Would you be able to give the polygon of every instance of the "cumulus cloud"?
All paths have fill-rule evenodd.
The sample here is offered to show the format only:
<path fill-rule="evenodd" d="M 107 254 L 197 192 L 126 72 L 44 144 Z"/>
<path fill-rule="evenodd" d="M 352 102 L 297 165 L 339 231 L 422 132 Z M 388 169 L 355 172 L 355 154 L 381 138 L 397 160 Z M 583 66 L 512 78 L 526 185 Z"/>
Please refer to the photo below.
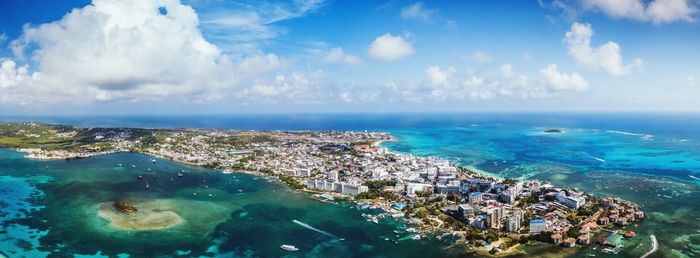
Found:
<path fill-rule="evenodd" d="M 415 51 L 411 43 L 405 37 L 399 36 L 394 36 L 389 33 L 383 35 L 378 37 L 369 45 L 368 49 L 368 53 L 371 58 L 382 61 L 393 61 L 401 59 L 412 55 Z"/>
<path fill-rule="evenodd" d="M 540 73 L 544 78 L 547 84 L 548 85 L 557 90 L 566 91 L 573 91 L 580 92 L 588 90 L 588 84 L 579 74 L 575 72 L 568 74 L 558 72 L 556 64 L 551 64 L 545 68 L 540 70 Z"/>
<path fill-rule="evenodd" d="M 25 84 L 34 79 L 39 75 L 38 73 L 30 74 L 28 70 L 28 66 L 17 67 L 15 61 L 11 60 L 3 60 L 0 64 L 0 88 L 6 88 L 13 87 L 19 85 Z"/>
<path fill-rule="evenodd" d="M 455 73 L 456 70 L 452 67 L 450 67 L 446 69 L 442 69 L 438 66 L 432 66 L 425 70 L 425 72 L 428 76 L 430 79 L 429 85 L 438 86 L 447 84 L 450 76 Z"/>
<path fill-rule="evenodd" d="M 437 9 L 429 9 L 425 8 L 423 2 L 417 2 L 413 4 L 405 7 L 401 9 L 401 17 L 407 19 L 419 20 L 428 22 L 433 20 L 437 17 L 438 13 L 439 13 Z"/>
<path fill-rule="evenodd" d="M 342 63 L 354 65 L 359 64 L 361 63 L 361 59 L 353 55 L 345 53 L 343 49 L 339 47 L 331 49 L 328 53 L 325 58 L 325 61 L 329 63 Z"/>
<path fill-rule="evenodd" d="M 210 89 L 224 86 L 230 79 L 228 71 L 232 70 L 229 59 L 214 45 L 205 40 L 198 28 L 199 22 L 197 15 L 192 8 L 175 0 L 139 1 L 94 0 L 93 4 L 73 10 L 57 21 L 36 26 L 25 27 L 21 37 L 12 42 L 16 51 L 23 54 L 28 53 L 37 66 L 38 74 L 33 85 L 52 94 L 43 96 L 30 94 L 37 101 L 48 101 L 66 99 L 86 101 L 121 99 L 157 99 L 170 96 L 191 96 L 205 93 Z"/>
<path fill-rule="evenodd" d="M 588 1 L 583 1 L 583 6 L 587 9 L 600 11 L 613 18 L 622 18 L 643 21 L 649 21 L 656 24 L 669 23 L 678 21 L 691 22 L 695 21 L 696 16 L 698 12 L 697 6 L 691 0 L 654 0 L 650 1 L 636 0 L 619 0 L 615 1 L 605 0 L 592 0 Z"/>
<path fill-rule="evenodd" d="M 591 39 L 594 33 L 590 24 L 573 23 L 569 31 L 565 35 L 563 41 L 566 45 L 568 49 L 568 53 L 578 61 L 590 67 L 602 70 L 611 75 L 616 76 L 627 75 L 639 68 L 643 62 L 641 59 L 637 58 L 630 64 L 624 64 L 622 56 L 622 49 L 617 43 L 610 41 L 598 47 L 591 47 Z"/>

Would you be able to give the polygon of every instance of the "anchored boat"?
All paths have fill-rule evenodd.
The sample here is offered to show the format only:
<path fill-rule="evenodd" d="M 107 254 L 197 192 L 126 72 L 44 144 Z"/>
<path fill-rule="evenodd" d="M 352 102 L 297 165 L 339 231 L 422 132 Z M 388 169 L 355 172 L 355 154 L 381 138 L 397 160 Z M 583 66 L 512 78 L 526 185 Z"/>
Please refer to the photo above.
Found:
<path fill-rule="evenodd" d="M 299 249 L 292 245 L 288 245 L 284 244 L 285 245 L 281 245 L 280 248 L 287 251 L 298 251 Z"/>

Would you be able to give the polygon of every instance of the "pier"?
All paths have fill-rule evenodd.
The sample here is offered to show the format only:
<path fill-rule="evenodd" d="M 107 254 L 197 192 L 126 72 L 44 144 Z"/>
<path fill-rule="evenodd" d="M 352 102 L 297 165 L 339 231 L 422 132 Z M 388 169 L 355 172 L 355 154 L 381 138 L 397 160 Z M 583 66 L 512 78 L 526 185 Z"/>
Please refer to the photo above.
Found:
<path fill-rule="evenodd" d="M 652 249 L 643 255 L 639 257 L 641 258 L 645 258 L 652 254 L 653 253 L 657 251 L 658 247 L 657 239 L 656 239 L 655 235 L 652 234 L 650 237 L 650 238 L 652 242 Z"/>

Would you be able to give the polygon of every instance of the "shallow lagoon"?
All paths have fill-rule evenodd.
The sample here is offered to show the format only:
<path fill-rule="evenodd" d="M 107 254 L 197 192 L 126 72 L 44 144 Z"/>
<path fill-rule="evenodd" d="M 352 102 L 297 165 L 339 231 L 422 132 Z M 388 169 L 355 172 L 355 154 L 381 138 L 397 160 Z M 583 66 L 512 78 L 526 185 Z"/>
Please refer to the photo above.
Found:
<path fill-rule="evenodd" d="M 82 254 L 87 255 L 176 256 L 253 256 L 272 257 L 292 254 L 301 256 L 326 257 L 441 255 L 454 252 L 444 249 L 446 245 L 432 240 L 422 241 L 405 240 L 396 244 L 383 238 L 396 238 L 393 230 L 403 227 L 401 223 L 386 218 L 378 225 L 367 221 L 361 216 L 361 212 L 348 203 L 336 205 L 319 202 L 276 182 L 268 182 L 264 178 L 240 173 L 224 174 L 219 171 L 187 166 L 161 159 L 154 163 L 150 163 L 151 156 L 133 153 L 122 153 L 69 161 L 40 161 L 24 159 L 20 153 L 4 149 L 0 151 L 0 182 L 2 199 L 13 203 L 2 205 L 0 251 L 11 257 Z M 184 222 L 176 226 L 160 230 L 132 231 L 115 228 L 97 214 L 100 203 L 113 201 L 119 199 L 125 199 L 135 203 L 157 200 L 166 201 L 169 209 L 181 216 Z M 295 253 L 289 253 L 278 248 L 283 244 L 293 244 L 301 250 Z M 307 224 L 318 231 L 296 224 L 293 219 Z M 179 179 L 176 173 L 185 169 L 185 176 Z M 464 252 L 460 247 L 453 254 Z M 145 178 L 138 180 L 139 173 Z M 403 237 L 409 233 L 399 233 Z"/>
<path fill-rule="evenodd" d="M 628 241 L 621 254 L 630 257 L 638 257 L 650 248 L 649 235 L 655 234 L 659 242 L 659 251 L 655 255 L 662 257 L 695 257 L 700 255 L 700 199 L 700 135 L 668 133 L 655 135 L 644 133 L 649 129 L 639 129 L 631 132 L 601 129 L 565 128 L 565 133 L 543 133 L 549 127 L 540 127 L 506 124 L 483 124 L 470 123 L 460 127 L 424 128 L 420 130 L 393 130 L 392 134 L 397 137 L 398 141 L 382 143 L 385 147 L 400 152 L 426 156 L 438 156 L 495 176 L 516 178 L 526 180 L 530 179 L 545 180 L 559 186 L 576 187 L 599 196 L 614 195 L 640 204 L 649 217 L 640 225 L 635 225 L 625 228 L 638 232 L 637 237 Z M 601 252 L 592 252 L 589 247 L 573 256 L 587 257 L 589 253 L 604 256 Z M 544 248 L 556 253 L 558 248 Z"/>

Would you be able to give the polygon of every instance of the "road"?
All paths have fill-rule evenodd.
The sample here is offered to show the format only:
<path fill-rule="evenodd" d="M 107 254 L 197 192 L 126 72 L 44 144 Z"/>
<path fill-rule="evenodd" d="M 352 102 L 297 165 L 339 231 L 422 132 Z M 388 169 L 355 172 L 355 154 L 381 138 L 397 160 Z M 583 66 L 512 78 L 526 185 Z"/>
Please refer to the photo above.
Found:
<path fill-rule="evenodd" d="M 657 239 L 656 239 L 655 235 L 652 234 L 650 237 L 650 238 L 652 242 L 652 249 L 643 255 L 639 257 L 641 258 L 645 258 L 652 254 L 653 253 L 657 251 L 658 247 Z"/>

